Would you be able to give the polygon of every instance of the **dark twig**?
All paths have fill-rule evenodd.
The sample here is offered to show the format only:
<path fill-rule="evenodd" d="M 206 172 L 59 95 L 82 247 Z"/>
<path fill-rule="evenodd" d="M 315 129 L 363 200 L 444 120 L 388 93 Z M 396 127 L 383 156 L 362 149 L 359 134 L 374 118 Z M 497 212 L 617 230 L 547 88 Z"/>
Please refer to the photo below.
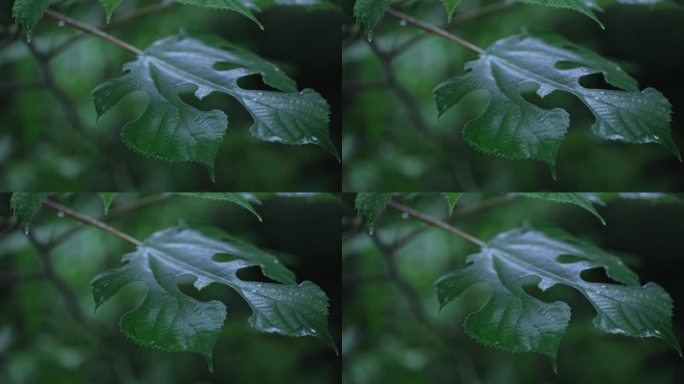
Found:
<path fill-rule="evenodd" d="M 61 22 L 72 27 L 93 35 L 98 37 L 120 47 L 121 48 L 137 56 L 141 55 L 143 52 L 139 49 L 101 30 L 86 24 L 80 22 L 67 16 L 50 9 L 46 9 L 45 14 L 56 19 Z"/>
<path fill-rule="evenodd" d="M 45 200 L 42 205 L 74 218 L 87 224 L 93 226 L 110 233 L 136 246 L 142 245 L 142 242 L 102 222 L 97 220 L 50 200 Z"/>
<path fill-rule="evenodd" d="M 424 214 L 390 199 L 388 206 L 393 208 L 428 224 L 445 230 L 463 239 L 475 244 L 480 247 L 485 247 L 486 243 L 475 237 L 458 229 L 443 221 Z"/>
<path fill-rule="evenodd" d="M 425 323 L 428 318 L 428 316 L 422 304 L 421 298 L 418 292 L 412 287 L 410 283 L 401 276 L 397 267 L 394 252 L 390 247 L 383 243 L 375 236 L 369 235 L 372 239 L 379 250 L 385 262 L 387 273 L 387 277 L 400 291 L 409 305 L 411 312 L 419 323 Z"/>
<path fill-rule="evenodd" d="M 484 53 L 485 51 L 479 47 L 440 28 L 424 22 L 405 14 L 391 8 L 386 11 L 386 14 L 396 18 L 404 22 L 412 25 L 434 35 L 442 37 L 477 53 L 480 54 Z"/>
<path fill-rule="evenodd" d="M 49 250 L 40 242 L 36 239 L 34 234 L 31 231 L 28 235 L 29 240 L 35 249 L 42 265 L 43 272 L 46 277 L 52 284 L 62 297 L 64 301 L 68 311 L 76 322 L 84 323 L 84 317 L 81 309 L 78 303 L 77 297 L 74 291 L 69 286 L 55 271 L 49 254 Z"/>
<path fill-rule="evenodd" d="M 102 24 L 96 28 L 103 31 L 107 31 L 133 20 L 161 11 L 168 9 L 175 4 L 172 2 L 162 2 L 149 5 L 115 18 L 108 24 Z M 51 58 L 56 56 L 63 52 L 72 45 L 80 40 L 88 34 L 79 34 L 68 39 L 55 47 L 48 52 L 47 56 Z"/>
<path fill-rule="evenodd" d="M 171 194 L 156 194 L 143 197 L 128 204 L 112 208 L 108 215 L 98 217 L 97 220 L 104 222 L 110 221 L 124 214 L 138 209 L 147 205 L 162 201 L 172 196 Z M 46 246 L 49 249 L 53 249 L 83 229 L 88 227 L 86 224 L 81 224 L 70 229 L 64 232 L 49 242 Z"/>

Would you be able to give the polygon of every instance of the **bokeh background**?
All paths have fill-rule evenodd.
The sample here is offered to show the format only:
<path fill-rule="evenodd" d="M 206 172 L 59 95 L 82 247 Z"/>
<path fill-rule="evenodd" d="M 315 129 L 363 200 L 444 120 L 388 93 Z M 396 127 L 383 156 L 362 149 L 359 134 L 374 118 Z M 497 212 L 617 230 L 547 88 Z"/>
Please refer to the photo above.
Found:
<path fill-rule="evenodd" d="M 105 80 L 120 76 L 122 65 L 134 58 L 130 54 L 115 46 L 92 36 L 84 38 L 53 59 L 50 64 L 55 83 L 63 92 L 62 99 L 72 100 L 71 121 L 63 105 L 50 90 L 39 83 L 42 79 L 38 64 L 22 41 L 10 42 L 15 29 L 11 19 L 12 0 L 1 0 L 0 5 L 0 185 L 0 191 L 41 190 L 63 191 L 86 190 L 147 191 L 213 190 L 228 191 L 340 191 L 341 164 L 321 147 L 310 145 L 292 146 L 260 141 L 250 135 L 251 116 L 229 95 L 214 93 L 200 102 L 190 94 L 180 96 L 183 100 L 202 109 L 220 109 L 229 116 L 229 127 L 216 158 L 216 182 L 212 183 L 204 166 L 190 163 L 169 163 L 139 156 L 122 144 L 121 129 L 125 123 L 136 118 L 144 109 L 146 97 L 141 91 L 129 95 L 97 124 L 90 92 Z M 142 49 L 157 40 L 175 34 L 182 28 L 216 34 L 280 65 L 286 73 L 295 79 L 300 89 L 311 88 L 322 94 L 331 106 L 331 138 L 340 151 L 340 10 L 335 0 L 327 7 L 271 7 L 255 13 L 266 29 L 261 30 L 254 22 L 236 13 L 175 3 L 169 8 L 117 26 L 110 33 Z M 80 32 L 61 26 L 48 16 L 39 22 L 33 34 L 33 43 L 40 51 L 47 51 Z M 103 25 L 105 16 L 104 8 L 97 0 L 69 0 L 60 2 L 60 11 L 90 25 Z M 125 0 L 115 11 L 113 19 L 156 2 L 151 0 Z M 82 123 L 80 129 L 73 124 L 73 115 Z M 260 87 L 260 82 L 241 85 Z"/>
<path fill-rule="evenodd" d="M 662 340 L 653 338 L 634 338 L 603 333 L 592 326 L 595 309 L 580 293 L 571 287 L 558 285 L 545 292 L 530 286 L 525 288 L 527 292 L 545 301 L 565 301 L 572 309 L 572 318 L 558 348 L 558 374 L 553 373 L 550 361 L 544 355 L 533 353 L 511 353 L 480 345 L 464 333 L 463 324 L 466 315 L 480 308 L 489 296 L 490 288 L 485 284 L 476 284 L 439 312 L 433 283 L 446 272 L 464 267 L 466 256 L 477 251 L 475 246 L 441 229 L 429 227 L 397 249 L 392 256 L 401 283 L 387 277 L 388 265 L 353 208 L 354 194 L 345 194 L 343 230 L 343 382 L 349 384 L 382 383 L 522 383 L 669 383 L 680 383 L 684 373 L 684 360 Z M 504 231 L 519 227 L 526 221 L 546 223 L 561 228 L 618 256 L 640 276 L 642 283 L 655 282 L 665 288 L 674 301 L 673 329 L 680 343 L 684 342 L 684 283 L 681 278 L 684 262 L 682 256 L 684 227 L 680 219 L 684 212 L 684 195 L 655 199 L 633 195 L 606 201 L 606 206 L 596 206 L 608 224 L 604 226 L 592 214 L 576 206 L 501 195 L 468 193 L 461 198 L 451 220 L 456 227 L 485 241 Z M 388 207 L 376 223 L 375 236 L 386 246 L 394 246 L 409 233 L 426 226 Z M 447 203 L 441 195 L 427 194 L 406 194 L 399 199 L 402 203 L 437 218 L 447 218 Z M 602 270 L 590 270 L 581 275 L 589 281 L 611 282 Z"/>
<path fill-rule="evenodd" d="M 251 309 L 231 288 L 214 283 L 199 292 L 188 283 L 180 285 L 182 291 L 200 300 L 220 300 L 227 306 L 228 315 L 213 352 L 214 374 L 209 373 L 203 357 L 193 353 L 169 353 L 133 344 L 119 331 L 118 322 L 122 314 L 132 309 L 142 300 L 146 290 L 143 283 L 131 283 L 95 311 L 89 281 L 104 270 L 120 265 L 121 256 L 133 249 L 130 245 L 103 231 L 87 227 L 53 250 L 51 258 L 56 273 L 74 294 L 84 318 L 83 322 L 75 321 L 55 286 L 41 276 L 33 276 L 42 269 L 38 255 L 23 233 L 22 226 L 9 212 L 9 194 L 1 194 L 0 199 L 0 383 L 34 383 L 336 383 L 340 381 L 340 359 L 332 349 L 313 337 L 288 337 L 258 332 L 247 324 Z M 331 333 L 339 348 L 340 342 L 340 221 L 341 203 L 338 197 L 267 197 L 256 208 L 263 218 L 261 223 L 247 210 L 227 203 L 175 196 L 114 217 L 109 224 L 141 240 L 158 230 L 177 225 L 180 218 L 205 222 L 272 252 L 296 274 L 298 281 L 311 280 L 327 293 L 331 303 L 329 321 Z M 81 224 L 71 218 L 59 216 L 53 211 L 42 208 L 32 222 L 31 233 L 44 243 Z M 58 201 L 93 217 L 102 215 L 102 203 L 95 193 L 59 195 Z M 115 198 L 110 214 L 140 198 L 149 195 L 123 194 Z M 264 278 L 247 268 L 242 278 L 257 280 Z"/>
<path fill-rule="evenodd" d="M 684 165 L 663 147 L 654 144 L 636 145 L 605 141 L 592 134 L 590 128 L 594 121 L 592 113 L 574 96 L 556 92 L 542 100 L 530 92 L 524 94 L 526 99 L 545 108 L 562 107 L 570 113 L 570 126 L 557 156 L 558 181 L 554 182 L 545 163 L 529 160 L 514 161 L 478 152 L 465 142 L 462 135 L 463 124 L 481 114 L 488 99 L 487 91 L 476 91 L 438 120 L 432 93 L 434 87 L 446 79 L 463 74 L 464 63 L 476 59 L 475 54 L 444 39 L 431 35 L 403 50 L 392 60 L 395 84 L 388 88 L 382 64 L 352 17 L 353 0 L 345 0 L 343 26 L 343 191 L 429 191 L 442 190 L 497 191 L 546 190 L 569 191 L 603 190 L 616 191 L 680 191 L 684 186 Z M 487 47 L 497 40 L 518 33 L 523 27 L 553 32 L 619 63 L 638 81 L 641 88 L 652 87 L 662 92 L 673 105 L 672 131 L 674 140 L 680 148 L 684 148 L 684 76 L 681 70 L 684 65 L 684 9 L 681 4 L 665 6 L 607 5 L 615 0 L 601 0 L 606 12 L 596 12 L 607 29 L 603 30 L 592 20 L 575 11 L 517 3 L 485 16 L 458 23 L 449 30 L 481 47 Z M 374 34 L 374 43 L 381 52 L 390 52 L 421 32 L 410 25 L 403 26 L 396 19 L 385 17 L 378 25 Z M 446 12 L 441 0 L 398 1 L 397 9 L 433 25 L 446 24 Z M 478 9 L 501 3 L 501 0 L 464 0 L 457 9 L 455 18 L 463 17 Z M 590 87 L 603 87 L 605 82 L 598 76 L 588 76 L 582 83 Z"/>

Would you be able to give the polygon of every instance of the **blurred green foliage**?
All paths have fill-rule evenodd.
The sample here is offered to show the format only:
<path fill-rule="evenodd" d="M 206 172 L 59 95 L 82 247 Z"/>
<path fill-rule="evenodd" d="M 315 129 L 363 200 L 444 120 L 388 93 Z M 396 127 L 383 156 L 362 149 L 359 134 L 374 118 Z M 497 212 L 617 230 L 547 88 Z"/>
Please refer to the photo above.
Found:
<path fill-rule="evenodd" d="M 549 190 L 566 191 L 606 190 L 680 190 L 684 185 L 684 166 L 668 151 L 657 145 L 632 145 L 601 140 L 589 130 L 595 119 L 582 103 L 567 94 L 555 92 L 542 100 L 529 89 L 523 94 L 526 99 L 545 108 L 561 107 L 568 111 L 571 119 L 570 127 L 557 157 L 558 181 L 554 182 L 543 163 L 532 161 L 515 161 L 480 153 L 465 142 L 462 135 L 463 124 L 482 113 L 488 99 L 487 91 L 476 91 L 438 120 L 432 90 L 442 81 L 464 73 L 464 63 L 476 58 L 475 54 L 445 39 L 429 35 L 402 50 L 391 62 L 397 85 L 389 88 L 381 60 L 352 16 L 353 0 L 344 0 L 342 69 L 344 114 L 343 121 L 343 191 L 373 191 L 392 190 L 415 191 L 454 190 L 479 191 Z M 464 0 L 456 10 L 455 22 L 449 30 L 481 47 L 487 47 L 498 39 L 519 33 L 522 28 L 551 31 L 617 62 L 638 80 L 641 88 L 652 87 L 662 92 L 673 105 L 672 131 L 674 140 L 680 147 L 684 146 L 684 135 L 681 128 L 684 121 L 684 78 L 680 69 L 684 64 L 684 51 L 680 48 L 684 42 L 684 7 L 670 3 L 657 6 L 611 5 L 597 15 L 606 26 L 605 31 L 584 15 L 573 11 L 516 3 L 490 14 L 460 22 L 458 17 L 466 17 L 478 9 L 498 3 L 502 0 Z M 376 50 L 387 54 L 423 32 L 387 16 L 376 27 L 373 40 Z M 435 26 L 445 25 L 446 13 L 440 1 L 421 0 L 395 3 L 401 11 Z M 581 84 L 594 88 L 605 88 L 605 82 L 597 74 L 585 78 Z"/>
<path fill-rule="evenodd" d="M 217 299 L 226 304 L 228 315 L 213 352 L 214 374 L 208 373 L 205 361 L 200 355 L 189 353 L 170 353 L 136 345 L 119 332 L 118 321 L 123 313 L 132 309 L 141 301 L 146 289 L 143 283 L 131 283 L 95 312 L 89 281 L 98 273 L 120 265 L 121 255 L 132 250 L 130 245 L 103 231 L 88 226 L 56 247 L 50 255 L 55 272 L 75 294 L 77 306 L 82 310 L 83 322 L 76 321 L 56 286 L 39 274 L 41 265 L 36 251 L 23 233 L 17 220 L 9 211 L 9 193 L 0 196 L 0 368 L 0 383 L 252 383 L 330 383 L 339 381 L 340 360 L 330 348 L 313 337 L 292 338 L 258 332 L 249 326 L 247 320 L 252 313 L 244 300 L 228 287 L 213 284 L 199 292 L 189 282 L 179 285 L 183 292 L 202 301 Z M 172 197 L 111 218 L 110 225 L 142 240 L 157 230 L 174 226 L 182 219 L 204 221 L 276 254 L 296 275 L 298 281 L 311 280 L 320 286 L 330 298 L 330 330 L 337 341 L 340 334 L 340 201 L 336 198 L 271 197 L 262 197 L 262 203 L 256 207 L 265 221 L 260 222 L 247 210 L 229 203 L 182 197 Z M 81 224 L 44 207 L 33 219 L 31 233 L 41 242 L 46 242 Z M 96 193 L 60 195 L 58 201 L 93 217 L 102 216 L 102 202 Z M 110 213 L 142 197 L 138 194 L 127 193 L 117 196 Z M 241 277 L 258 280 L 263 277 L 257 272 L 247 269 Z"/>
<path fill-rule="evenodd" d="M 188 190 L 339 191 L 341 166 L 333 156 L 314 145 L 292 146 L 260 141 L 250 135 L 251 116 L 230 96 L 215 93 L 199 102 L 189 91 L 180 95 L 183 100 L 203 110 L 222 109 L 229 116 L 229 127 L 216 159 L 216 184 L 210 181 L 203 166 L 199 164 L 169 163 L 137 155 L 121 142 L 121 129 L 125 123 L 134 119 L 143 111 L 146 98 L 140 91 L 132 94 L 97 123 L 90 92 L 100 83 L 122 74 L 121 67 L 133 57 L 116 46 L 91 36 L 84 37 L 49 62 L 55 82 L 64 92 L 62 99 L 70 100 L 83 129 L 75 126 L 63 104 L 41 82 L 43 78 L 36 60 L 16 32 L 11 17 L 12 1 L 1 1 L 0 6 L 0 152 L 0 190 L 133 190 L 137 191 Z M 321 94 L 331 106 L 331 138 L 340 149 L 340 104 L 339 85 L 340 61 L 340 10 L 333 7 L 270 7 L 256 15 L 266 28 L 262 31 L 254 22 L 237 13 L 173 3 L 170 8 L 122 24 L 110 30 L 112 34 L 140 48 L 185 29 L 216 34 L 277 64 L 297 82 L 299 89 L 312 88 Z M 60 27 L 55 20 L 44 16 L 35 29 L 32 42 L 39 51 L 46 52 L 80 33 L 68 27 Z M 60 11 L 89 25 L 104 25 L 105 11 L 96 0 L 60 1 Z M 113 20 L 145 6 L 156 2 L 149 0 L 125 0 L 116 10 Z M 250 76 L 241 86 L 260 88 L 264 84 Z"/>
<path fill-rule="evenodd" d="M 562 300 L 572 307 L 572 318 L 558 349 L 558 375 L 554 374 L 546 357 L 540 354 L 507 352 L 483 346 L 467 336 L 463 329 L 464 317 L 482 307 L 491 290 L 485 283 L 472 286 L 440 313 L 434 286 L 435 281 L 446 272 L 465 266 L 465 257 L 477 250 L 475 246 L 439 228 L 429 227 L 390 208 L 384 212 L 376 223 L 375 238 L 385 247 L 396 247 L 406 235 L 422 228 L 421 232 L 391 254 L 400 283 L 388 273 L 387 255 L 382 254 L 353 208 L 353 194 L 345 194 L 343 220 L 343 382 L 351 384 L 378 383 L 621 383 L 678 383 L 684 375 L 684 364 L 676 352 L 661 340 L 653 338 L 634 338 L 603 333 L 593 327 L 594 308 L 580 293 L 569 287 L 558 285 L 544 292 L 533 286 L 525 287 L 527 292 L 547 302 Z M 684 283 L 680 277 L 684 264 L 680 251 L 684 248 L 682 216 L 684 212 L 684 195 L 659 199 L 638 199 L 633 195 L 605 201 L 607 205 L 597 208 L 608 223 L 605 227 L 589 213 L 576 206 L 503 195 L 466 193 L 458 203 L 451 221 L 456 227 L 485 241 L 504 231 L 521 226 L 526 221 L 549 223 L 619 256 L 641 277 L 642 283 L 653 281 L 664 287 L 674 301 L 673 329 L 680 342 L 684 337 Z M 400 202 L 434 217 L 444 219 L 448 218 L 447 203 L 441 194 L 404 194 Z M 610 281 L 602 270 L 589 270 L 581 276 L 590 281 Z"/>

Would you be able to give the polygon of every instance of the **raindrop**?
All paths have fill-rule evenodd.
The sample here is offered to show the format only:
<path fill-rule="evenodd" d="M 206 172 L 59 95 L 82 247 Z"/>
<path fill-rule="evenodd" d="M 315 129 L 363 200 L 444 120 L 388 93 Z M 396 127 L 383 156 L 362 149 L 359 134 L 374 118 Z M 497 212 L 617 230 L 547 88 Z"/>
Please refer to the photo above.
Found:
<path fill-rule="evenodd" d="M 28 224 L 30 223 L 26 223 L 24 227 L 24 234 L 28 236 L 29 232 L 30 225 Z"/>
<path fill-rule="evenodd" d="M 58 25 L 59 27 L 63 27 L 65 26 L 65 22 L 61 20 L 59 22 L 58 20 Z"/>
<path fill-rule="evenodd" d="M 312 328 L 308 330 L 310 333 L 316 334 L 318 332 L 314 329 Z"/>
<path fill-rule="evenodd" d="M 660 335 L 660 331 L 658 330 L 656 330 L 654 331 L 656 335 Z"/>
<path fill-rule="evenodd" d="M 65 216 L 64 212 L 59 211 L 57 214 L 57 217 L 62 218 Z"/>
<path fill-rule="evenodd" d="M 398 23 L 401 24 L 399 25 L 403 27 L 407 25 L 407 21 L 406 20 L 402 20 Z"/>
<path fill-rule="evenodd" d="M 403 219 L 407 219 L 409 218 L 409 214 L 405 212 L 404 213 L 403 212 L 401 216 Z"/>

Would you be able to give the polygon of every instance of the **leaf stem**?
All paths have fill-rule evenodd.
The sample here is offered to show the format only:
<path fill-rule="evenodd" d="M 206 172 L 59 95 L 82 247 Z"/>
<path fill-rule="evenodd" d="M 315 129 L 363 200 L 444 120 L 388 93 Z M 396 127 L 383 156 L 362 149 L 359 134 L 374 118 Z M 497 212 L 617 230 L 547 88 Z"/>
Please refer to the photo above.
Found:
<path fill-rule="evenodd" d="M 393 208 L 428 224 L 445 230 L 463 239 L 473 243 L 480 247 L 485 247 L 486 243 L 475 237 L 458 229 L 443 221 L 424 214 L 409 207 L 396 202 L 392 200 L 390 200 L 387 205 Z"/>
<path fill-rule="evenodd" d="M 45 14 L 56 19 L 61 22 L 72 27 L 93 35 L 116 45 L 137 56 L 141 55 L 143 52 L 139 49 L 113 36 L 108 34 L 103 31 L 89 25 L 82 23 L 67 16 L 50 9 L 46 9 Z"/>
<path fill-rule="evenodd" d="M 483 49 L 442 29 L 426 23 L 410 16 L 390 8 L 386 12 L 386 14 L 419 28 L 427 32 L 441 37 L 458 44 L 479 54 L 486 53 Z"/>
<path fill-rule="evenodd" d="M 112 234 L 136 246 L 142 245 L 142 242 L 106 224 L 60 204 L 50 200 L 45 200 L 43 203 L 44 206 L 63 213 L 85 223 L 96 227 Z"/>

